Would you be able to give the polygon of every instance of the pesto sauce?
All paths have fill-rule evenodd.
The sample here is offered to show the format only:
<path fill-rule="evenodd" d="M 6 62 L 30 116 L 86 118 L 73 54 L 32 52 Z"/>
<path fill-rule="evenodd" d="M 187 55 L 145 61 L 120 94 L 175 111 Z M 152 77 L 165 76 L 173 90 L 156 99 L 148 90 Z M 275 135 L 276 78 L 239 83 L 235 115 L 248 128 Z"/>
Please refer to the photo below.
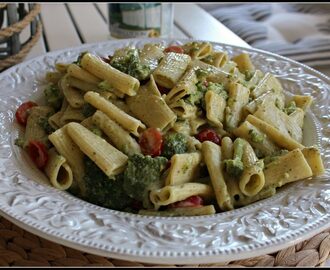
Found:
<path fill-rule="evenodd" d="M 110 60 L 110 65 L 115 68 L 139 80 L 143 80 L 147 79 L 149 75 L 151 70 L 150 69 L 147 65 L 143 65 L 140 60 L 138 50 L 136 49 L 129 49 L 125 57 L 116 58 L 111 61 Z"/>
<path fill-rule="evenodd" d="M 255 130 L 251 129 L 250 129 L 248 133 L 249 133 L 250 136 L 252 141 L 256 143 L 262 143 L 264 140 L 264 136 L 261 136 L 263 135 L 257 133 Z"/>
<path fill-rule="evenodd" d="M 58 87 L 56 85 L 50 84 L 45 88 L 44 93 L 46 101 L 47 104 L 53 108 L 54 108 L 55 111 L 57 111 L 61 108 L 63 100 L 63 96 L 60 91 Z"/>
<path fill-rule="evenodd" d="M 149 208 L 151 203 L 149 200 L 149 190 L 156 188 L 160 188 L 162 185 L 161 178 L 161 174 L 165 167 L 168 161 L 165 157 L 159 157 L 153 158 L 150 156 L 145 156 L 141 154 L 135 154 L 129 157 L 127 166 L 123 174 L 123 186 L 124 190 L 128 196 L 138 201 L 143 202 L 143 206 L 146 208 Z"/>

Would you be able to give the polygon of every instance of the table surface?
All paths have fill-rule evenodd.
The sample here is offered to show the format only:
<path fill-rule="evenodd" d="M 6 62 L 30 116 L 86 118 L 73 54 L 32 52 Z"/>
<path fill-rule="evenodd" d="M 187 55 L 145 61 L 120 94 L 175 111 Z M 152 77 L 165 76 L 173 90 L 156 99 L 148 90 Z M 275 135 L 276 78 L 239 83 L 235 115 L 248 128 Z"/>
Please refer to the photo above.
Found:
<path fill-rule="evenodd" d="M 110 36 L 108 24 L 108 8 L 107 3 L 41 3 L 41 18 L 43 26 L 43 35 L 27 56 L 26 60 L 33 58 L 46 53 L 52 51 L 78 46 L 82 44 L 100 42 L 115 39 Z M 224 43 L 249 48 L 250 46 L 243 40 L 196 4 L 184 3 L 174 3 L 174 25 L 173 38 L 192 38 Z M 20 39 L 25 40 L 29 37 L 29 30 L 26 30 L 21 33 Z M 329 260 L 325 266 L 330 266 Z"/>
<path fill-rule="evenodd" d="M 82 44 L 100 42 L 114 39 L 110 34 L 108 24 L 108 3 L 41 3 L 41 18 L 43 26 L 43 35 L 28 55 L 26 59 L 30 59 L 43 54 L 47 52 L 78 46 Z M 174 21 L 173 38 L 192 38 L 225 43 L 245 47 L 250 47 L 247 43 L 197 5 L 193 4 L 178 3 L 174 4 Z M 27 30 L 20 35 L 23 40 L 29 35 L 29 31 Z M 187 20 L 187 18 L 195 18 L 192 20 Z"/>

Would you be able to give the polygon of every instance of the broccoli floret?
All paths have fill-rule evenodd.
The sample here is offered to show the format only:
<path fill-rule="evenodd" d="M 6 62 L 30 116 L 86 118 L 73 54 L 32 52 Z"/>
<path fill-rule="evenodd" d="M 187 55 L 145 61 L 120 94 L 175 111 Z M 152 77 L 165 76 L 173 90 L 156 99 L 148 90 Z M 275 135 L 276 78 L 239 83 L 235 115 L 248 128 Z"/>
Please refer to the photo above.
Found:
<path fill-rule="evenodd" d="M 86 188 L 87 193 L 85 199 L 90 202 L 97 205 L 107 208 L 118 210 L 122 210 L 128 207 L 132 203 L 132 199 L 128 196 L 123 187 L 124 177 L 123 179 L 123 174 L 116 175 L 115 179 L 111 179 L 103 173 L 103 171 L 90 159 L 86 156 L 84 160 L 86 173 L 84 177 Z"/>
<path fill-rule="evenodd" d="M 187 139 L 185 135 L 181 133 L 176 133 L 172 132 L 174 133 L 169 133 L 164 136 L 164 141 L 162 154 L 160 154 L 168 159 L 169 159 L 175 154 L 180 154 L 184 153 L 188 151 L 188 144 Z"/>
<path fill-rule="evenodd" d="M 220 83 L 216 83 L 204 81 L 201 81 L 196 84 L 196 91 L 188 96 L 185 100 L 191 104 L 194 105 L 201 105 L 205 110 L 205 93 L 208 91 L 212 91 L 221 96 L 226 100 L 227 100 L 228 96 L 227 92 L 224 90 L 224 86 Z"/>
<path fill-rule="evenodd" d="M 110 65 L 119 70 L 125 73 L 134 77 L 139 80 L 146 80 L 150 73 L 150 67 L 146 65 L 143 65 L 140 60 L 138 50 L 136 49 L 129 49 L 125 57 L 121 57 L 115 58 L 110 62 Z"/>
<path fill-rule="evenodd" d="M 234 141 L 234 143 L 233 148 L 234 146 L 234 152 L 233 159 L 230 159 L 224 160 L 224 166 L 225 170 L 228 174 L 229 175 L 233 177 L 237 177 L 241 175 L 244 169 L 244 165 L 242 161 L 243 152 L 244 142 L 242 139 L 238 138 Z"/>
<path fill-rule="evenodd" d="M 49 85 L 49 86 L 45 88 L 44 93 L 46 100 L 47 104 L 52 107 L 53 107 L 55 111 L 58 111 L 61 107 L 63 100 L 63 96 L 60 91 L 58 87 L 52 84 Z"/>
<path fill-rule="evenodd" d="M 150 208 L 151 204 L 149 198 L 149 190 L 162 187 L 161 174 L 166 165 L 168 161 L 165 157 L 159 157 L 153 158 L 150 156 L 144 156 L 140 154 L 135 154 L 130 156 L 128 160 L 128 164 L 123 174 L 123 187 L 126 193 L 130 197 L 138 201 L 142 202 L 145 208 Z"/>
<path fill-rule="evenodd" d="M 295 111 L 297 107 L 295 101 L 291 101 L 288 105 L 284 110 L 284 112 L 288 115 L 289 115 Z"/>
<path fill-rule="evenodd" d="M 93 115 L 96 111 L 96 108 L 89 104 L 90 103 L 85 103 L 82 108 L 82 113 L 85 117 L 89 117 Z"/>
<path fill-rule="evenodd" d="M 38 121 L 39 126 L 43 128 L 47 134 L 50 134 L 56 130 L 49 124 L 48 119 L 50 117 L 40 117 Z"/>

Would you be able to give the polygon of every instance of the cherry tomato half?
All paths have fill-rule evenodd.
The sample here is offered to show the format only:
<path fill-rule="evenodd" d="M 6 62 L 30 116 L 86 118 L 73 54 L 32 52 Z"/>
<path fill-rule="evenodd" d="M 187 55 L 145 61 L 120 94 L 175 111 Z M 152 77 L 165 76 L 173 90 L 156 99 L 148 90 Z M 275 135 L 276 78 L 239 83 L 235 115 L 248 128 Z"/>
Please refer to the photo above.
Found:
<path fill-rule="evenodd" d="M 200 142 L 209 141 L 210 141 L 216 144 L 220 145 L 221 138 L 218 135 L 213 129 L 209 128 L 202 130 L 201 132 L 196 135 L 196 137 Z"/>
<path fill-rule="evenodd" d="M 47 163 L 48 161 L 48 154 L 47 149 L 44 143 L 37 141 L 33 140 L 35 141 L 30 141 L 28 147 L 28 152 L 30 157 L 39 169 L 43 169 Z"/>
<path fill-rule="evenodd" d="M 167 53 L 168 52 L 180 53 L 184 53 L 184 49 L 183 48 L 179 46 L 173 46 L 175 45 L 171 46 L 168 47 L 163 51 Z"/>
<path fill-rule="evenodd" d="M 27 101 L 27 102 L 22 103 L 17 110 L 15 114 L 17 122 L 22 125 L 25 126 L 26 126 L 28 115 L 28 110 L 33 107 L 38 105 L 36 103 L 31 101 Z"/>
<path fill-rule="evenodd" d="M 141 148 L 142 153 L 145 155 L 149 155 L 153 157 L 159 156 L 161 154 L 163 142 L 163 137 L 161 133 L 158 129 L 154 128 L 147 128 L 141 135 L 139 140 L 139 144 Z"/>
<path fill-rule="evenodd" d="M 170 204 L 169 207 L 169 208 L 173 208 L 190 207 L 196 207 L 203 206 L 203 199 L 199 196 L 191 196 L 184 200 Z"/>

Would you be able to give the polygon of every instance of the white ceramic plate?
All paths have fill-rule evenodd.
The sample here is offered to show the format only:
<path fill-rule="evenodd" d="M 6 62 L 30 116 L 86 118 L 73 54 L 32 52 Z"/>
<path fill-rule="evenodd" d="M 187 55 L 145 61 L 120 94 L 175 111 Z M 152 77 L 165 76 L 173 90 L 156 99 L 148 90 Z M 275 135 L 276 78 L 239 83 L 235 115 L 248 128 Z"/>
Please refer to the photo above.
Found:
<path fill-rule="evenodd" d="M 162 217 L 148 217 L 115 211 L 99 207 L 78 199 L 67 193 L 52 188 L 43 174 L 35 168 L 25 153 L 13 144 L 21 130 L 14 120 L 15 109 L 24 101 L 41 99 L 45 73 L 53 68 L 55 62 L 69 62 L 75 60 L 80 52 L 87 50 L 103 56 L 110 54 L 116 49 L 128 45 L 142 46 L 146 42 L 161 42 L 165 44 L 184 43 L 188 40 L 153 40 L 122 40 L 89 45 L 53 52 L 18 65 L 0 74 L 0 213 L 11 221 L 26 230 L 52 241 L 87 252 L 121 259 L 145 262 L 171 264 L 193 264 L 231 261 L 274 252 L 311 237 L 329 227 L 330 215 L 330 165 L 330 123 L 329 102 L 330 80 L 324 75 L 301 64 L 273 54 L 253 49 L 248 49 L 214 43 L 215 49 L 227 51 L 231 56 L 243 52 L 249 52 L 257 68 L 265 72 L 269 71 L 279 78 L 288 93 L 310 95 L 314 97 L 315 101 L 306 117 L 304 132 L 304 144 L 309 145 L 316 144 L 320 147 L 327 172 L 324 176 L 310 180 L 301 181 L 284 187 L 274 196 L 240 209 L 210 216 L 166 218 Z"/>

